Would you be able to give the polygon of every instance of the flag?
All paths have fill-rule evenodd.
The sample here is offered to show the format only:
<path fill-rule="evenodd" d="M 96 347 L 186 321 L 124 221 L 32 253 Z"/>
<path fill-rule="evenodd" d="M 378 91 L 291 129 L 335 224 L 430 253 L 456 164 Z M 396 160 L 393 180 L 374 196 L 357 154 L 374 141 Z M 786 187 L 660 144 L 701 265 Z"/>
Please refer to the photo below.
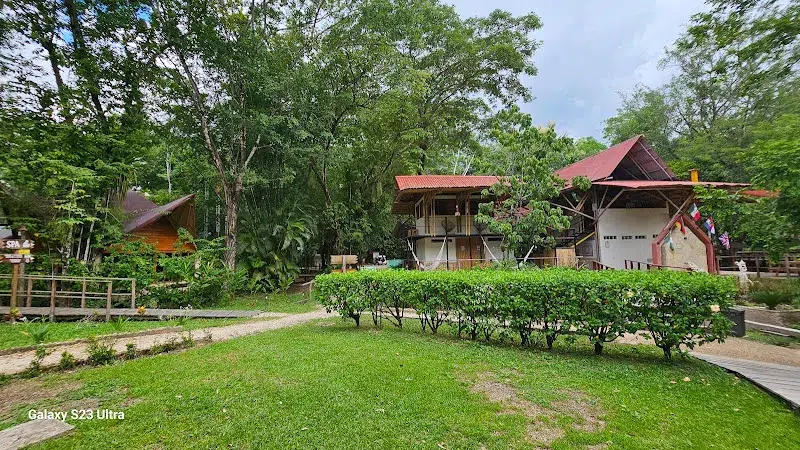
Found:
<path fill-rule="evenodd" d="M 689 212 L 689 213 L 693 220 L 697 221 L 701 219 L 701 216 L 696 204 L 693 204 Z"/>
<path fill-rule="evenodd" d="M 718 239 L 726 250 L 730 249 L 730 241 L 729 236 L 727 232 L 724 232 Z"/>
<path fill-rule="evenodd" d="M 679 220 L 681 227 L 681 231 L 685 236 L 687 232 L 686 230 L 686 226 L 684 220 L 683 214 L 681 214 L 679 218 Z"/>
<path fill-rule="evenodd" d="M 715 226 L 713 221 L 713 217 L 709 217 L 705 222 L 705 226 L 709 233 L 713 235 L 714 233 L 715 235 Z"/>
<path fill-rule="evenodd" d="M 672 239 L 671 235 L 668 235 L 667 240 L 668 245 L 670 250 L 672 251 L 676 250 L 675 249 L 674 241 Z"/>

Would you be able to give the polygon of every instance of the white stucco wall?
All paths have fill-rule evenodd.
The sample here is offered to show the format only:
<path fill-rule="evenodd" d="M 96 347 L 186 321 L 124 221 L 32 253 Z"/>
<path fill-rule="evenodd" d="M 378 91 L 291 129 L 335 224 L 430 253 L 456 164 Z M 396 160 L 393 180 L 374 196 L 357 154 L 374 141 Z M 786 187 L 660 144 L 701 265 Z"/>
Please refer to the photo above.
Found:
<path fill-rule="evenodd" d="M 652 262 L 652 250 L 651 245 L 655 236 L 659 234 L 670 218 L 667 208 L 614 208 L 606 210 L 598 222 L 598 231 L 600 243 L 600 263 L 615 268 L 624 269 L 626 260 L 645 262 Z"/>
<path fill-rule="evenodd" d="M 661 248 L 663 265 L 678 267 L 688 267 L 694 265 L 708 272 L 708 264 L 705 243 L 692 232 L 688 230 L 685 235 L 680 231 L 673 228 L 670 234 L 672 239 L 674 249 L 671 249 L 667 240 L 664 241 Z"/>

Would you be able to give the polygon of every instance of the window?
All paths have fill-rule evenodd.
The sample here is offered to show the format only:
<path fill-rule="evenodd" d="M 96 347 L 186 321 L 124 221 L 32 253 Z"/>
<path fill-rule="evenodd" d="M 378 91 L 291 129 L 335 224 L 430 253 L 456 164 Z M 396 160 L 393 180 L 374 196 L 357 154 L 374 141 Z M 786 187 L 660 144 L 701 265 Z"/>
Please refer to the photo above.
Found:
<path fill-rule="evenodd" d="M 634 237 L 633 236 L 627 235 L 626 236 L 622 236 L 621 240 L 630 240 Z"/>
<path fill-rule="evenodd" d="M 644 235 L 637 235 L 635 238 L 635 239 L 640 240 L 646 239 L 646 236 Z"/>
<path fill-rule="evenodd" d="M 617 236 L 615 235 L 607 235 L 606 237 L 605 235 L 603 239 L 608 240 L 613 240 L 617 239 Z"/>

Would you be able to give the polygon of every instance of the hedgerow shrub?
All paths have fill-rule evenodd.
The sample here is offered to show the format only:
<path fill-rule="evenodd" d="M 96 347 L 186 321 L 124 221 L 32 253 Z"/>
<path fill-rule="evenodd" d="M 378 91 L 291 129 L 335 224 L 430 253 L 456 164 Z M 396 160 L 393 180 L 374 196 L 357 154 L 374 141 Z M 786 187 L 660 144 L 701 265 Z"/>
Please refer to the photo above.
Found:
<path fill-rule="evenodd" d="M 471 338 L 518 335 L 522 346 L 531 345 L 531 335 L 538 330 L 543 334 L 547 347 L 551 348 L 561 334 L 572 333 L 587 336 L 599 355 L 604 345 L 627 333 L 645 331 L 663 351 L 666 358 L 670 359 L 674 350 L 725 338 L 730 331 L 730 323 L 722 312 L 731 305 L 737 291 L 733 279 L 705 274 L 670 271 L 592 271 L 555 268 L 542 270 L 507 271 L 491 270 L 459 271 L 366 271 L 318 276 L 315 281 L 317 299 L 330 311 L 337 311 L 343 317 L 353 319 L 358 327 L 362 313 L 370 311 L 376 326 L 385 318 L 400 328 L 405 312 L 409 308 L 416 311 L 423 331 L 430 329 L 434 334 L 445 320 L 453 323 L 459 336 L 466 334 Z"/>

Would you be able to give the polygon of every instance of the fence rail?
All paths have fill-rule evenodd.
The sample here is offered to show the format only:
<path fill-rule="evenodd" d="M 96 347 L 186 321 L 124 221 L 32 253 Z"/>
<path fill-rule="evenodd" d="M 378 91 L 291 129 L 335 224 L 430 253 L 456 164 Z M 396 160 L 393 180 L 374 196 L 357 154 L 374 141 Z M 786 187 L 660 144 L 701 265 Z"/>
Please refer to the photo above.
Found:
<path fill-rule="evenodd" d="M 100 277 L 77 277 L 50 275 L 27 275 L 0 275 L 0 306 L 7 305 L 12 308 L 22 306 L 20 301 L 24 299 L 24 306 L 28 308 L 43 303 L 36 300 L 49 299 L 49 311 L 50 319 L 53 320 L 56 306 L 70 308 L 74 300 L 80 300 L 80 309 L 93 309 L 87 307 L 87 303 L 94 306 L 100 301 L 105 301 L 106 320 L 110 320 L 112 306 L 120 303 L 125 304 L 129 302 L 131 310 L 136 308 L 136 278 Z"/>
<path fill-rule="evenodd" d="M 493 261 L 485 259 L 462 259 L 440 260 L 405 260 L 405 266 L 407 269 L 422 270 L 457 270 L 482 267 L 487 267 L 496 262 L 509 261 L 513 261 L 519 264 L 525 263 L 542 267 L 548 266 L 567 267 L 571 267 L 575 268 L 579 267 L 579 258 L 575 257 L 565 258 L 560 258 L 556 256 L 550 257 L 536 257 L 509 259 Z"/>
<path fill-rule="evenodd" d="M 777 276 L 800 276 L 800 253 L 794 252 L 785 255 L 777 261 L 771 259 L 766 252 L 744 251 L 729 255 L 722 255 L 717 257 L 718 265 L 721 271 L 739 271 L 737 261 L 744 261 L 747 267 L 748 272 L 755 272 L 757 277 L 761 277 L 762 273 Z"/>
<path fill-rule="evenodd" d="M 633 260 L 625 260 L 624 264 L 626 270 L 657 270 L 662 269 L 683 271 L 690 272 L 693 270 L 689 267 L 673 266 L 663 265 L 646 262 L 637 261 Z"/>

